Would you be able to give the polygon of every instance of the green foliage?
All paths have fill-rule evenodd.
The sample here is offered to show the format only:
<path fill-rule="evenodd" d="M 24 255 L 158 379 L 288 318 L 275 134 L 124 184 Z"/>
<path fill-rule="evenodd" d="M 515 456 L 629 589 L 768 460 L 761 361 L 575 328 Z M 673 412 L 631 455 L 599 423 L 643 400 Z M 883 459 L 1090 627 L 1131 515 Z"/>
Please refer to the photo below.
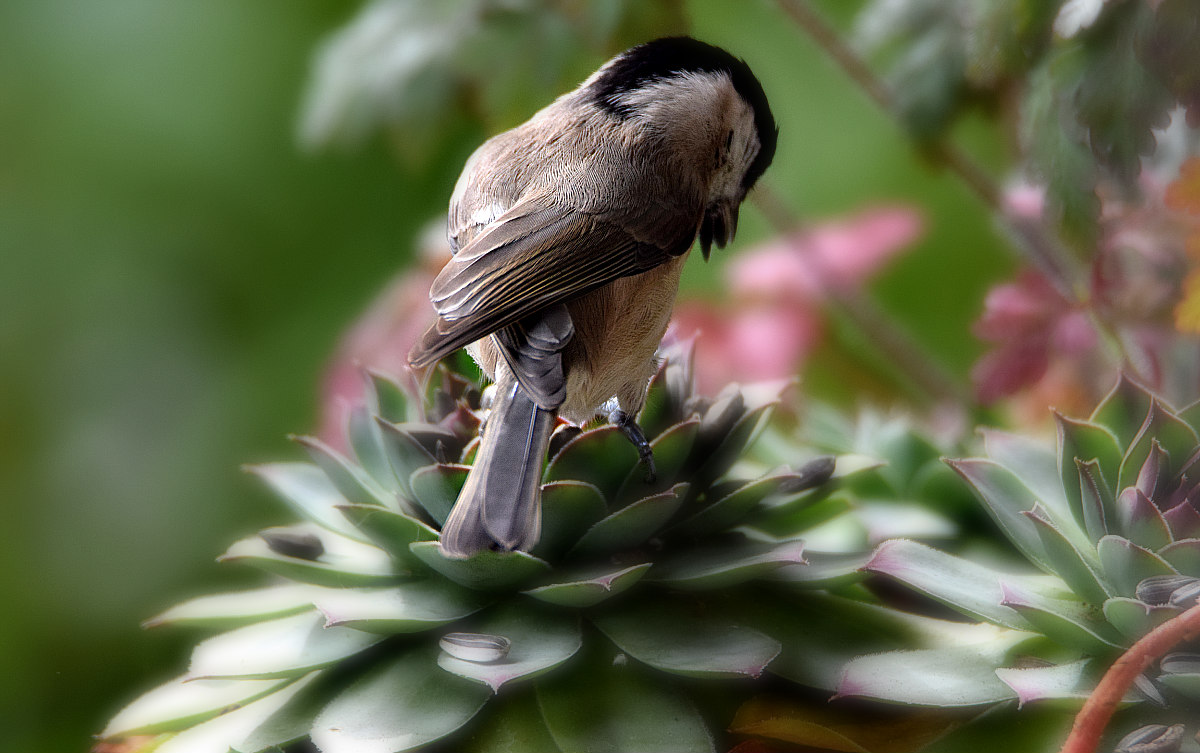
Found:
<path fill-rule="evenodd" d="M 999 530 L 1039 573 L 1011 573 L 902 539 L 884 543 L 865 568 L 895 580 L 971 618 L 994 624 L 1007 637 L 991 640 L 953 662 L 941 662 L 909 651 L 865 657 L 849 662 L 840 692 L 903 703 L 955 706 L 1087 697 L 1098 673 L 1135 640 L 1195 603 L 1200 591 L 1200 504 L 1195 477 L 1200 448 L 1193 406 L 1176 412 L 1136 382 L 1123 378 L 1086 421 L 1058 416 L 1058 451 L 1015 433 L 988 432 L 985 443 L 988 457 L 947 461 L 974 490 Z M 1193 720 L 1198 710 L 1191 675 L 1197 670 L 1185 650 L 1178 662 L 1162 662 L 1128 700 L 1168 705 L 1168 714 L 1181 721 Z M 936 694 L 897 680 L 904 672 L 939 672 Z"/>
<path fill-rule="evenodd" d="M 532 552 L 484 552 L 467 559 L 446 558 L 437 545 L 437 529 L 457 498 L 477 442 L 479 393 L 468 379 L 442 366 L 430 389 L 424 419 L 397 423 L 384 418 L 418 414 L 392 381 L 372 374 L 371 421 L 352 413 L 353 459 L 309 438 L 298 438 L 314 463 L 274 463 L 252 468 L 304 521 L 236 542 L 221 559 L 248 564 L 283 579 L 286 584 L 197 598 L 167 611 L 149 622 L 225 630 L 196 644 L 186 676 L 147 693 L 118 714 L 103 733 L 106 738 L 166 733 L 158 750 L 259 752 L 310 738 L 323 752 L 418 750 L 443 739 L 485 750 L 515 730 L 572 751 L 588 739 L 592 750 L 711 750 L 722 743 L 729 718 L 712 717 L 712 700 L 727 713 L 749 697 L 746 681 L 768 673 L 810 686 L 832 689 L 841 661 L 858 653 L 942 640 L 955 629 L 937 622 L 874 610 L 864 631 L 867 605 L 845 596 L 816 596 L 816 589 L 850 587 L 864 558 L 855 542 L 809 552 L 799 537 L 812 527 L 854 526 L 855 480 L 876 473 L 881 461 L 849 459 L 843 469 L 829 456 L 813 456 L 798 467 L 764 467 L 747 453 L 779 400 L 784 383 L 731 387 L 712 400 L 693 393 L 688 355 L 677 350 L 653 382 L 644 423 L 652 438 L 659 478 L 645 482 L 632 447 L 612 426 L 560 431 L 554 438 L 543 484 L 544 534 Z M 475 642 L 494 647 L 497 655 L 481 660 L 460 647 Z M 894 454 L 911 474 L 912 446 L 894 442 Z M 843 502 L 816 516 L 807 515 L 836 497 Z M 806 453 L 792 442 L 793 460 Z M 582 706 L 607 712 L 580 715 Z"/>

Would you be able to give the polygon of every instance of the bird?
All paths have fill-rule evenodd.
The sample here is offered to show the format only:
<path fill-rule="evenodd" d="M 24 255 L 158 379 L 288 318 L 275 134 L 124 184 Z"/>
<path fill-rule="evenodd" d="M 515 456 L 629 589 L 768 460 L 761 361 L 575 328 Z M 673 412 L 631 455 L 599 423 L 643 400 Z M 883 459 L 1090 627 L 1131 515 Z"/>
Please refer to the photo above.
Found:
<path fill-rule="evenodd" d="M 746 62 L 719 47 L 688 37 L 665 37 L 634 46 L 605 63 L 574 90 L 557 98 L 521 125 L 487 139 L 468 159 L 449 201 L 448 234 L 452 255 L 430 286 L 430 299 L 438 317 L 409 352 L 409 365 L 420 371 L 464 346 L 496 388 L 474 463 L 441 532 L 440 550 L 448 558 L 467 558 L 484 551 L 529 551 L 539 539 L 541 524 L 540 485 L 550 437 L 560 419 L 579 426 L 603 416 L 630 438 L 653 479 L 653 452 L 636 420 L 657 365 L 655 355 L 669 323 L 682 268 L 697 240 L 706 262 L 713 244 L 722 249 L 735 236 L 740 205 L 774 158 L 778 132 L 764 89 Z"/>

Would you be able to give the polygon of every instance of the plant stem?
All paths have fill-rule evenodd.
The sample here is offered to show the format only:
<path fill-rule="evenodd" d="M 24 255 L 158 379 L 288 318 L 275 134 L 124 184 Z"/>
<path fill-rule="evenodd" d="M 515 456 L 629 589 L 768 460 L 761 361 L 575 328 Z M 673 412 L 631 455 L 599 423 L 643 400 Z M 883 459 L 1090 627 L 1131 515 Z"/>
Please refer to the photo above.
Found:
<path fill-rule="evenodd" d="M 952 171 L 992 212 L 1002 222 L 1024 256 L 1039 269 L 1064 296 L 1076 301 L 1078 293 L 1073 280 L 1080 278 L 1076 266 L 1063 248 L 1039 228 L 1035 228 L 1026 223 L 1015 222 L 1007 210 L 1003 192 L 990 175 L 964 151 L 952 143 L 938 141 L 921 145 L 927 153 Z M 890 90 L 862 59 L 844 42 L 838 32 L 805 0 L 778 0 L 781 7 L 854 82 L 883 110 L 898 122 L 903 123 L 902 115 Z"/>
<path fill-rule="evenodd" d="M 1141 638 L 1120 657 L 1110 667 L 1077 716 L 1061 753 L 1094 753 L 1111 716 L 1137 677 L 1172 648 L 1180 643 L 1200 637 L 1200 603 L 1159 626 Z"/>

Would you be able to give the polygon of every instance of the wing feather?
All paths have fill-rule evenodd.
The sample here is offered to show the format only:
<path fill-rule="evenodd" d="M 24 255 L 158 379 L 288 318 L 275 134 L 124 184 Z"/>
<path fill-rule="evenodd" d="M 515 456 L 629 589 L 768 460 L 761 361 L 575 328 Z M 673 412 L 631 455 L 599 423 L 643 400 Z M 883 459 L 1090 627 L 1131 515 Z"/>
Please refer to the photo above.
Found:
<path fill-rule="evenodd" d="M 687 250 L 695 236 L 696 224 L 686 222 L 658 227 L 657 235 L 670 241 L 663 245 L 638 240 L 604 215 L 583 212 L 548 201 L 526 200 L 516 204 L 459 250 L 434 281 L 429 295 L 440 318 L 410 353 L 409 360 L 416 367 L 428 365 L 463 347 L 546 308 L 577 298 L 616 279 L 646 271 Z"/>

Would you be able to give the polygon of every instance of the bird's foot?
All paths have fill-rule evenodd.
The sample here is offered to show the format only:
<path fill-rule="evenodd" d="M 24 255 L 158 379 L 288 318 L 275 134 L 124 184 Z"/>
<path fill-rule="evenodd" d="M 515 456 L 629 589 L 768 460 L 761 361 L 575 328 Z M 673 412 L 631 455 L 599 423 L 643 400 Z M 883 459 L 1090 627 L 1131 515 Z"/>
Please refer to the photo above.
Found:
<path fill-rule="evenodd" d="M 647 483 L 654 483 L 657 477 L 657 473 L 653 455 L 653 451 L 643 431 L 636 421 L 622 410 L 616 409 L 608 413 L 608 421 L 619 428 L 622 432 L 637 449 L 640 461 L 648 467 L 644 481 Z"/>

